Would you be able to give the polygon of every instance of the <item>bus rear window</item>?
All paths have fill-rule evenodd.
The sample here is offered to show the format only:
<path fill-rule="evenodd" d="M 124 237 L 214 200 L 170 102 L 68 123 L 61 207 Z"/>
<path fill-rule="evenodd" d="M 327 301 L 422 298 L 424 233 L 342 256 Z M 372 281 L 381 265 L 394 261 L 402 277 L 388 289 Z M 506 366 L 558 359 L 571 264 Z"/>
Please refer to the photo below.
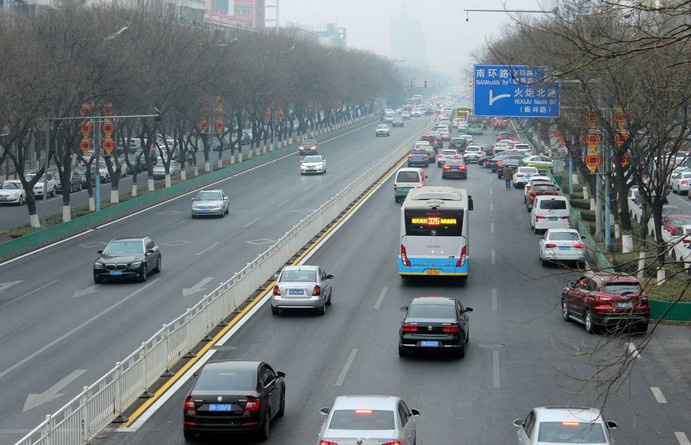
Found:
<path fill-rule="evenodd" d="M 463 210 L 444 211 L 434 210 L 405 210 L 405 227 L 407 236 L 461 236 L 463 225 Z"/>

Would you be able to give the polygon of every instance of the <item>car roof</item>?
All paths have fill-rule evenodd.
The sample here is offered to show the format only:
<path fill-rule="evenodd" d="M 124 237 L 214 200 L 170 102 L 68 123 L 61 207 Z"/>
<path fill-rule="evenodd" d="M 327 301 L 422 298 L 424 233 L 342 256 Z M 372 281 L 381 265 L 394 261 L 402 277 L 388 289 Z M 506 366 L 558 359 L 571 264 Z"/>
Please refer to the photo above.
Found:
<path fill-rule="evenodd" d="M 396 172 L 413 172 L 420 173 L 422 169 L 410 167 L 403 167 L 405 168 L 401 168 Z"/>
<path fill-rule="evenodd" d="M 284 266 L 282 270 L 316 270 L 320 267 L 316 265 L 291 265 L 287 266 Z"/>
<path fill-rule="evenodd" d="M 455 299 L 450 298 L 446 297 L 434 296 L 429 296 L 425 297 L 417 297 L 412 300 L 411 305 L 417 304 L 438 305 L 444 305 L 446 306 L 451 305 L 455 305 Z"/>
<path fill-rule="evenodd" d="M 215 361 L 210 361 L 204 366 L 203 370 L 211 369 L 226 370 L 230 369 L 237 370 L 255 370 L 259 367 L 262 362 L 256 361 L 232 360 L 217 360 Z"/>
<path fill-rule="evenodd" d="M 144 238 L 149 238 L 147 237 L 117 237 L 119 238 L 114 238 L 109 242 L 118 241 L 143 241 Z"/>
<path fill-rule="evenodd" d="M 400 399 L 397 397 L 392 396 L 370 395 L 357 395 L 353 396 L 337 396 L 331 410 L 350 409 L 360 409 L 365 408 L 377 410 L 385 410 L 394 411 L 397 409 L 397 405 Z"/>
<path fill-rule="evenodd" d="M 599 409 L 595 408 L 573 407 L 537 407 L 533 409 L 536 413 L 538 422 L 560 422 L 565 421 L 588 422 L 602 422 L 602 417 Z"/>

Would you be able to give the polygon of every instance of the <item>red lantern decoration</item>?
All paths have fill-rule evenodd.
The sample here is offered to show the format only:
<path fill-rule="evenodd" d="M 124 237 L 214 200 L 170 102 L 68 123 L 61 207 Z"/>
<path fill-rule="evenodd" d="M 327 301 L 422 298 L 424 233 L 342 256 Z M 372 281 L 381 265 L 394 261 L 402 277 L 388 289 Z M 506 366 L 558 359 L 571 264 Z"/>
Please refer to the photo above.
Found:
<path fill-rule="evenodd" d="M 587 145 L 595 145 L 595 146 L 599 144 L 603 141 L 603 136 L 597 132 L 593 132 L 591 131 L 584 135 L 583 139 Z"/>
<path fill-rule="evenodd" d="M 598 166 L 602 164 L 602 157 L 595 153 L 590 153 L 584 157 L 584 161 L 586 165 L 590 168 L 592 174 L 596 172 Z"/>
<path fill-rule="evenodd" d="M 111 139 L 107 139 L 101 142 L 101 147 L 104 151 L 106 156 L 110 156 L 112 152 L 116 145 L 115 143 L 116 142 Z"/>
<path fill-rule="evenodd" d="M 93 148 L 93 144 L 90 139 L 84 139 L 79 143 L 79 147 L 82 151 L 83 155 L 88 155 L 89 151 Z"/>
<path fill-rule="evenodd" d="M 622 146 L 629 138 L 630 137 L 628 133 L 624 131 L 625 132 L 614 133 L 614 138 L 615 144 L 618 148 Z"/>
<path fill-rule="evenodd" d="M 221 121 L 217 121 L 215 124 L 215 129 L 217 133 L 222 133 L 225 127 L 225 124 Z"/>

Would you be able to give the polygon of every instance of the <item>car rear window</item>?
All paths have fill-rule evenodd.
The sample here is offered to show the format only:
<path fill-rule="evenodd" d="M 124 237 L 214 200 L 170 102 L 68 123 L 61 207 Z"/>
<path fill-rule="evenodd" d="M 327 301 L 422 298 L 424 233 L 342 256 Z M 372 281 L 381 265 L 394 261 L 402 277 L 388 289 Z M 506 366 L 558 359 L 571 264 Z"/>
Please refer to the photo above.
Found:
<path fill-rule="evenodd" d="M 566 422 L 542 422 L 539 424 L 538 437 L 538 442 L 552 443 L 581 444 L 605 444 L 605 438 L 603 429 L 601 425 L 596 423 Z"/>
<path fill-rule="evenodd" d="M 256 389 L 256 372 L 250 370 L 242 371 L 208 370 L 203 370 L 199 376 L 195 385 L 194 389 L 198 391 L 241 390 L 246 390 L 250 391 Z"/>
<path fill-rule="evenodd" d="M 567 208 L 566 205 L 566 201 L 564 200 L 542 200 L 540 203 L 540 209 L 553 210 L 564 210 Z M 537 186 L 532 186 L 535 187 Z"/>
<path fill-rule="evenodd" d="M 602 289 L 603 292 L 608 293 L 620 295 L 627 294 L 640 294 L 642 291 L 640 284 L 636 282 L 629 283 L 615 283 L 605 284 Z"/>
<path fill-rule="evenodd" d="M 570 232 L 554 232 L 549 234 L 548 239 L 550 240 L 561 241 L 565 241 L 580 240 L 580 236 L 578 233 Z"/>
<path fill-rule="evenodd" d="M 307 282 L 312 283 L 316 282 L 316 271 L 312 270 L 304 270 L 290 269 L 282 272 L 279 282 Z"/>
<path fill-rule="evenodd" d="M 408 318 L 413 318 L 429 320 L 436 319 L 455 319 L 455 305 L 431 304 L 418 303 L 411 305 L 408 314 Z"/>
<path fill-rule="evenodd" d="M 535 191 L 556 191 L 556 187 L 553 185 L 548 185 L 536 184 L 532 186 L 532 190 Z"/>
<path fill-rule="evenodd" d="M 394 413 L 391 411 L 363 409 L 357 409 L 353 410 L 338 410 L 334 411 L 328 429 L 355 430 L 392 430 L 395 428 Z"/>
<path fill-rule="evenodd" d="M 416 172 L 407 171 L 403 171 L 398 173 L 396 180 L 396 182 L 420 182 L 419 174 Z"/>

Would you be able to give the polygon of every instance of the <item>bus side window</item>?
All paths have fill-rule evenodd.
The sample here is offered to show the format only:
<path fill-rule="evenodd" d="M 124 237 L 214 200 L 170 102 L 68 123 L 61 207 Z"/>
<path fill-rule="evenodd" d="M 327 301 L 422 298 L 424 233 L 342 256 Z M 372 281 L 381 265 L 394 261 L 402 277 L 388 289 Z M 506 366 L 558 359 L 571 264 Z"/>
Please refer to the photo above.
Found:
<path fill-rule="evenodd" d="M 473 201 L 472 196 L 469 195 L 468 198 L 468 210 L 471 211 L 473 210 Z"/>

